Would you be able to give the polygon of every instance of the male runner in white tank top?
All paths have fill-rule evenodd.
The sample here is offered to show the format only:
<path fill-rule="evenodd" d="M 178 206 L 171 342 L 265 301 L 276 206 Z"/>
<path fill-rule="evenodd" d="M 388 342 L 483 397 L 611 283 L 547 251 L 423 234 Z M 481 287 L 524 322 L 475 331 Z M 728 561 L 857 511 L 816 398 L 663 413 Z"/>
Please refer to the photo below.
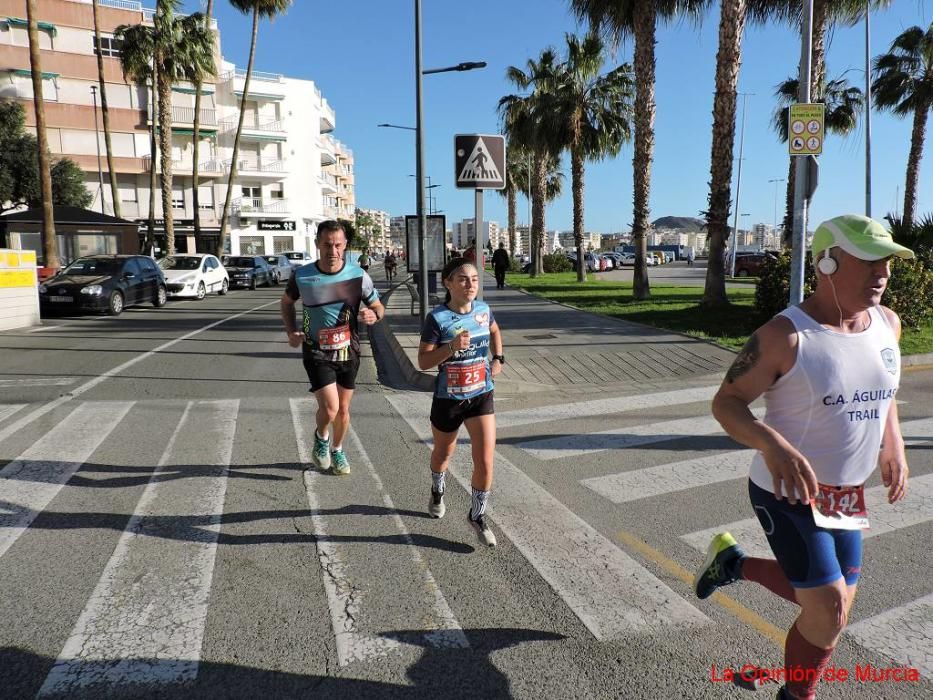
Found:
<path fill-rule="evenodd" d="M 913 258 L 913 252 L 895 243 L 883 225 L 864 216 L 844 215 L 822 223 L 815 232 L 811 249 L 818 276 L 817 290 L 798 306 L 790 307 L 755 331 L 737 357 L 712 403 L 713 414 L 732 438 L 757 450 L 750 472 L 748 494 L 777 560 L 747 557 L 729 533 L 716 534 L 694 582 L 696 594 L 705 599 L 719 587 L 741 579 L 757 582 L 778 595 L 800 606 L 800 612 L 785 641 L 785 669 L 804 668 L 803 681 L 787 680 L 777 697 L 810 700 L 846 623 L 860 573 L 862 552 L 861 529 L 868 526 L 862 484 L 879 465 L 890 504 L 904 497 L 908 469 L 895 398 L 900 376 L 899 317 L 879 304 L 890 275 L 890 257 Z M 766 414 L 761 421 L 750 412 L 749 405 L 764 394 Z"/>

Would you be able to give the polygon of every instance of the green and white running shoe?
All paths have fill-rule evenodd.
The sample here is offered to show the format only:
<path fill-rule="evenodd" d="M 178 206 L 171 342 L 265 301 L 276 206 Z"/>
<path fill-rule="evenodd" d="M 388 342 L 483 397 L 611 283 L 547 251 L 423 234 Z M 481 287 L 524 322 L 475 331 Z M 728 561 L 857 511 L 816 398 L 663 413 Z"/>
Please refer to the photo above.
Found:
<path fill-rule="evenodd" d="M 316 430 L 314 434 L 315 438 L 312 454 L 312 461 L 320 470 L 325 471 L 331 466 L 331 461 L 329 445 L 330 443 L 329 439 L 323 439 L 319 437 Z"/>
<path fill-rule="evenodd" d="M 708 548 L 706 559 L 694 578 L 694 590 L 699 599 L 706 599 L 720 587 L 728 585 L 740 579 L 741 563 L 746 555 L 738 546 L 736 541 L 730 533 L 721 533 L 714 536 Z"/>
<path fill-rule="evenodd" d="M 331 451 L 331 469 L 333 474 L 342 476 L 351 474 L 350 466 L 343 449 L 339 449 Z"/>

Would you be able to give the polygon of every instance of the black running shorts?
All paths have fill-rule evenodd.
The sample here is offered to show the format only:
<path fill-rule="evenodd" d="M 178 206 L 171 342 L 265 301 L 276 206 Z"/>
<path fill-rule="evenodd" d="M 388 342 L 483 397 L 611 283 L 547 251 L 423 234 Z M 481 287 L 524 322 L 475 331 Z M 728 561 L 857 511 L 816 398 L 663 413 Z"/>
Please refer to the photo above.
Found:
<path fill-rule="evenodd" d="M 475 397 L 463 400 L 449 399 L 434 397 L 431 408 L 430 423 L 439 431 L 448 433 L 457 431 L 465 420 L 480 416 L 494 414 L 494 403 L 493 390 Z"/>
<path fill-rule="evenodd" d="M 360 365 L 359 356 L 354 353 L 350 353 L 351 359 L 346 361 L 332 361 L 316 358 L 312 352 L 305 350 L 303 354 L 303 362 L 311 387 L 311 391 L 315 392 L 329 385 L 336 383 L 346 389 L 355 389 L 355 381 Z"/>

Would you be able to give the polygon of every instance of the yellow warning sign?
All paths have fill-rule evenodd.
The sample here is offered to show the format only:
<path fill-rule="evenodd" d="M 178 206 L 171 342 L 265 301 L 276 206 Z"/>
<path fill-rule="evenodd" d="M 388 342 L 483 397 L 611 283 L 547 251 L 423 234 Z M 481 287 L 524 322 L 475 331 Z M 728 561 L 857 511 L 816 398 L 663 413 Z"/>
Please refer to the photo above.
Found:
<path fill-rule="evenodd" d="M 825 106 L 821 103 L 792 104 L 789 109 L 788 138 L 788 146 L 790 155 L 821 155 L 825 129 Z"/>

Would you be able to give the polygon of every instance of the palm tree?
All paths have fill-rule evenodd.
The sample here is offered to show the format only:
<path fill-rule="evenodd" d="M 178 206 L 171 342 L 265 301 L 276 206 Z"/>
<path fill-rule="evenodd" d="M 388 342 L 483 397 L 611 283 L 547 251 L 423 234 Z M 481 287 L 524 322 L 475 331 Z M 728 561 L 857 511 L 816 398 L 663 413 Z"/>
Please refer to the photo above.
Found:
<path fill-rule="evenodd" d="M 221 227 L 217 252 L 218 256 L 223 255 L 226 241 L 229 214 L 232 196 L 233 184 L 237 174 L 237 164 L 240 141 L 245 115 L 245 104 L 248 98 L 257 41 L 260 16 L 271 19 L 284 12 L 291 6 L 293 0 L 230 0 L 233 7 L 245 14 L 252 13 L 252 25 L 250 51 L 247 66 L 237 128 L 235 136 L 231 164 L 228 176 L 227 188 L 221 220 Z"/>
<path fill-rule="evenodd" d="M 875 58 L 873 68 L 874 78 L 872 88 L 878 108 L 892 111 L 898 118 L 913 114 L 911 142 L 907 165 L 902 224 L 908 229 L 912 226 L 916 212 L 916 195 L 919 177 L 919 168 L 924 146 L 926 125 L 930 112 L 933 108 L 933 22 L 925 32 L 920 26 L 909 27 L 893 41 L 889 52 Z"/>
<path fill-rule="evenodd" d="M 646 235 L 650 225 L 649 199 L 654 142 L 655 99 L 654 95 L 656 27 L 658 20 L 687 15 L 697 16 L 707 0 L 570 0 L 571 9 L 580 19 L 588 19 L 593 29 L 604 33 L 616 42 L 629 35 L 634 36 L 634 65 L 636 86 L 633 173 L 634 190 L 632 235 L 635 246 L 636 261 L 633 276 L 633 297 L 640 300 L 651 297 L 646 263 L 647 251 Z"/>
<path fill-rule="evenodd" d="M 586 270 L 584 259 L 584 172 L 586 159 L 596 160 L 617 155 L 623 143 L 631 140 L 631 128 L 633 86 L 630 65 L 623 64 L 604 75 L 600 75 L 604 61 L 604 44 L 597 34 L 590 32 L 582 40 L 570 34 L 566 35 L 567 49 L 566 59 L 558 68 L 558 79 L 549 100 L 550 104 L 546 113 L 560 144 L 570 152 L 574 239 L 577 252 L 577 269 L 578 281 L 586 281 Z"/>
<path fill-rule="evenodd" d="M 864 96 L 859 88 L 850 86 L 844 77 L 824 83 L 810 96 L 813 103 L 825 103 L 825 133 L 845 136 L 852 132 L 857 124 L 858 115 L 864 105 Z M 772 125 L 783 144 L 788 141 L 788 121 L 789 105 L 797 102 L 798 88 L 798 79 L 790 78 L 777 86 L 775 94 L 779 101 L 779 106 L 774 110 Z M 785 247 L 789 246 L 792 229 L 795 179 L 794 157 L 790 157 L 787 183 L 785 215 L 783 225 L 783 240 Z"/>
<path fill-rule="evenodd" d="M 514 257 L 516 249 L 516 221 L 517 199 L 518 192 L 530 197 L 528 188 L 529 174 L 529 156 L 519 147 L 510 145 L 508 151 L 506 159 L 505 186 L 502 190 L 498 190 L 499 194 L 505 198 L 507 203 L 507 225 L 509 233 L 509 246 L 510 258 Z"/>
<path fill-rule="evenodd" d="M 106 154 L 112 198 L 112 203 L 114 216 L 122 218 L 120 198 L 116 172 L 114 167 L 110 125 L 110 119 L 104 72 L 104 64 L 99 24 L 98 0 L 93 0 L 92 5 L 97 58 L 98 80 L 101 102 L 101 107 Z M 102 191 L 101 196 L 103 202 L 104 196 Z"/>
<path fill-rule="evenodd" d="M 40 55 L 40 48 L 35 0 L 26 0 L 27 25 L 33 96 L 36 121 L 39 173 L 42 198 L 43 214 L 42 242 L 45 267 L 55 269 L 60 267 L 54 221 L 53 196 L 51 176 L 51 160 L 48 145 L 43 93 L 43 82 Z"/>
<path fill-rule="evenodd" d="M 156 78 L 154 70 L 155 33 L 153 28 L 142 24 L 118 26 L 114 33 L 115 38 L 122 43 L 120 58 L 124 80 L 151 86 L 150 100 L 150 158 L 149 169 L 150 181 L 147 237 L 146 246 L 151 251 L 154 244 L 154 235 L 157 149 L 156 144 L 157 122 L 156 95 Z"/>
<path fill-rule="evenodd" d="M 172 62 L 172 42 L 175 34 L 174 13 L 180 8 L 180 0 L 157 0 L 155 15 L 153 19 L 154 29 L 154 39 L 155 88 L 158 94 L 158 136 L 161 173 L 160 178 L 163 216 L 166 239 L 166 254 L 171 255 L 175 254 L 174 224 L 172 204 L 173 186 L 172 148 L 172 101 L 171 90 L 173 81 L 171 76 Z"/>
<path fill-rule="evenodd" d="M 537 61 L 531 59 L 527 60 L 527 72 L 511 65 L 506 71 L 507 78 L 521 90 L 530 92 L 523 95 L 506 95 L 500 99 L 498 107 L 504 130 L 510 138 L 510 142 L 529 152 L 532 157 L 532 175 L 530 184 L 532 203 L 532 216 L 530 238 L 532 261 L 532 276 L 543 274 L 544 227 L 548 166 L 558 155 L 563 146 L 549 112 L 553 107 L 553 95 L 557 84 L 558 68 L 557 58 L 553 49 L 548 48 L 541 53 Z"/>
<path fill-rule="evenodd" d="M 203 77 L 198 76 L 195 81 L 196 92 L 195 96 L 193 134 L 193 184 L 192 201 L 194 217 L 194 231 L 196 240 L 200 240 L 201 233 L 200 214 L 199 185 L 200 181 L 199 172 L 200 128 L 200 113 L 202 97 Z M 213 0 L 208 0 L 204 16 L 205 30 L 210 31 L 213 4 Z"/>

